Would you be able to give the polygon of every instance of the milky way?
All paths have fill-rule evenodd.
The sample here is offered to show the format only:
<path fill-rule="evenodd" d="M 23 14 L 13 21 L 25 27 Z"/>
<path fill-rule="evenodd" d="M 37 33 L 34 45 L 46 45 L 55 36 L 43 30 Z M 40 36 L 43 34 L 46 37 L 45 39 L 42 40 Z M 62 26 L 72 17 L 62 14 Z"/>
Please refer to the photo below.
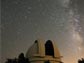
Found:
<path fill-rule="evenodd" d="M 84 7 L 83 9 L 84 4 L 84 0 L 2 0 L 2 17 L 1 15 L 2 20 L 1 24 L 2 36 L 2 63 L 7 59 L 5 58 L 12 58 L 16 57 L 22 52 L 24 52 L 26 54 L 27 49 L 29 48 L 36 39 L 41 38 L 45 40 L 43 41 L 49 40 L 47 39 L 54 40 L 60 51 L 62 56 L 63 56 L 62 61 L 65 63 L 77 63 L 77 60 L 80 58 L 84 57 L 84 24 Z"/>
<path fill-rule="evenodd" d="M 76 59 L 78 59 L 84 57 L 84 55 L 82 55 L 82 52 L 84 52 L 83 50 L 84 50 L 82 43 L 83 43 L 83 38 L 81 34 L 82 30 L 82 28 L 80 24 L 80 18 L 81 20 L 80 15 L 78 11 L 77 0 L 75 0 L 75 2 L 73 6 L 72 5 L 73 1 L 69 1 L 71 0 L 67 1 L 70 2 L 67 4 L 71 4 L 71 6 L 66 7 L 70 9 L 69 10 L 68 14 L 69 12 L 68 21 L 68 25 L 69 29 L 68 27 L 69 33 L 67 33 L 71 35 L 68 36 L 70 42 L 68 43 L 71 43 L 67 45 L 71 47 L 70 48 L 73 50 L 69 51 L 72 55 L 71 59 L 72 58 L 75 58 L 73 59 L 77 61 Z M 73 61 L 73 63 L 77 63 L 74 61 Z M 68 61 L 66 62 L 68 63 Z M 71 45 L 70 46 L 70 44 L 71 44 Z"/>

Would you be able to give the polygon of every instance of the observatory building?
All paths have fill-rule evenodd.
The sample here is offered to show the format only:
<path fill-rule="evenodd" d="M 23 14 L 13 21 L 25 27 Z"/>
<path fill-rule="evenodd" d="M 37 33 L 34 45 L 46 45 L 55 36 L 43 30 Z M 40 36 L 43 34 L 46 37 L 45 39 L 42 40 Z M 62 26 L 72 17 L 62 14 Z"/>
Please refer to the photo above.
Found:
<path fill-rule="evenodd" d="M 46 43 L 43 42 L 45 41 L 37 40 L 36 40 L 33 45 L 29 48 L 26 54 L 26 57 L 29 59 L 30 63 L 62 63 L 61 60 L 61 58 L 60 53 L 58 49 L 54 43 L 55 42 L 53 42 L 50 40 L 46 41 Z"/>

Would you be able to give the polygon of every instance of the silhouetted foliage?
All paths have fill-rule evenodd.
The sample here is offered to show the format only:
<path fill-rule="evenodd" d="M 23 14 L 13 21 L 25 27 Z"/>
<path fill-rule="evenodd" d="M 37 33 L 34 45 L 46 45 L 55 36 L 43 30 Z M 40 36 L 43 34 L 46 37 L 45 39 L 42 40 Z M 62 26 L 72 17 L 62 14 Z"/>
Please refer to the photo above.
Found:
<path fill-rule="evenodd" d="M 7 59 L 6 63 L 12 63 L 12 59 Z"/>
<path fill-rule="evenodd" d="M 84 63 L 84 58 L 82 58 L 82 62 Z"/>
<path fill-rule="evenodd" d="M 6 59 L 8 60 L 4 63 L 30 63 L 28 58 L 25 58 L 23 53 L 22 53 L 17 57 L 19 58 L 11 59 Z"/>
<path fill-rule="evenodd" d="M 79 58 L 78 63 L 84 63 L 84 58 L 83 58 L 80 60 Z"/>

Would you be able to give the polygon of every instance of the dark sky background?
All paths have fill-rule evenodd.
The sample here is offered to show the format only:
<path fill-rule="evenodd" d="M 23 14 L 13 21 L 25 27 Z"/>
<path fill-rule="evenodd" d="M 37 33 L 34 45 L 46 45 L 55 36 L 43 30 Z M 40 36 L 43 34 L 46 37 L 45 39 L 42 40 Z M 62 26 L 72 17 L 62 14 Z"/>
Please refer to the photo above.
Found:
<path fill-rule="evenodd" d="M 45 41 L 49 39 L 52 40 L 54 40 L 60 51 L 62 56 L 63 56 L 63 59 L 62 59 L 64 63 L 76 63 L 78 59 L 79 58 L 84 57 L 84 24 L 84 0 L 2 0 L 1 5 L 2 5 L 1 12 L 2 13 L 1 16 L 2 19 L 1 26 L 0 26 L 2 31 L 1 35 L 2 39 L 2 62 L 0 63 L 5 63 L 3 62 L 7 59 L 5 58 L 12 58 L 16 57 L 22 52 L 26 54 L 27 51 L 29 47 L 33 44 L 36 39 L 43 39 Z"/>
<path fill-rule="evenodd" d="M 0 2 L 0 27 L 1 25 L 1 0 Z M 1 50 L 1 26 L 0 28 L 0 52 Z M 1 60 L 1 51 L 0 53 L 0 62 Z"/>

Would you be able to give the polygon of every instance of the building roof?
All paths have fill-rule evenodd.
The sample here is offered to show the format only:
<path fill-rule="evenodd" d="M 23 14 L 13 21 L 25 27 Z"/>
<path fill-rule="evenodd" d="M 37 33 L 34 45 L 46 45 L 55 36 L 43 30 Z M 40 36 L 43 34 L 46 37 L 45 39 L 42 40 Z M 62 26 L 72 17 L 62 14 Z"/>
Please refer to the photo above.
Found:
<path fill-rule="evenodd" d="M 55 58 L 60 58 L 60 56 L 61 58 L 60 53 L 55 43 L 56 42 L 54 42 L 50 40 L 46 41 L 46 43 L 42 40 L 36 40 L 33 45 L 29 48 L 26 54 L 27 59 L 28 58 L 33 57 L 44 57 L 48 55 L 49 57 L 49 55 L 54 57 Z"/>

